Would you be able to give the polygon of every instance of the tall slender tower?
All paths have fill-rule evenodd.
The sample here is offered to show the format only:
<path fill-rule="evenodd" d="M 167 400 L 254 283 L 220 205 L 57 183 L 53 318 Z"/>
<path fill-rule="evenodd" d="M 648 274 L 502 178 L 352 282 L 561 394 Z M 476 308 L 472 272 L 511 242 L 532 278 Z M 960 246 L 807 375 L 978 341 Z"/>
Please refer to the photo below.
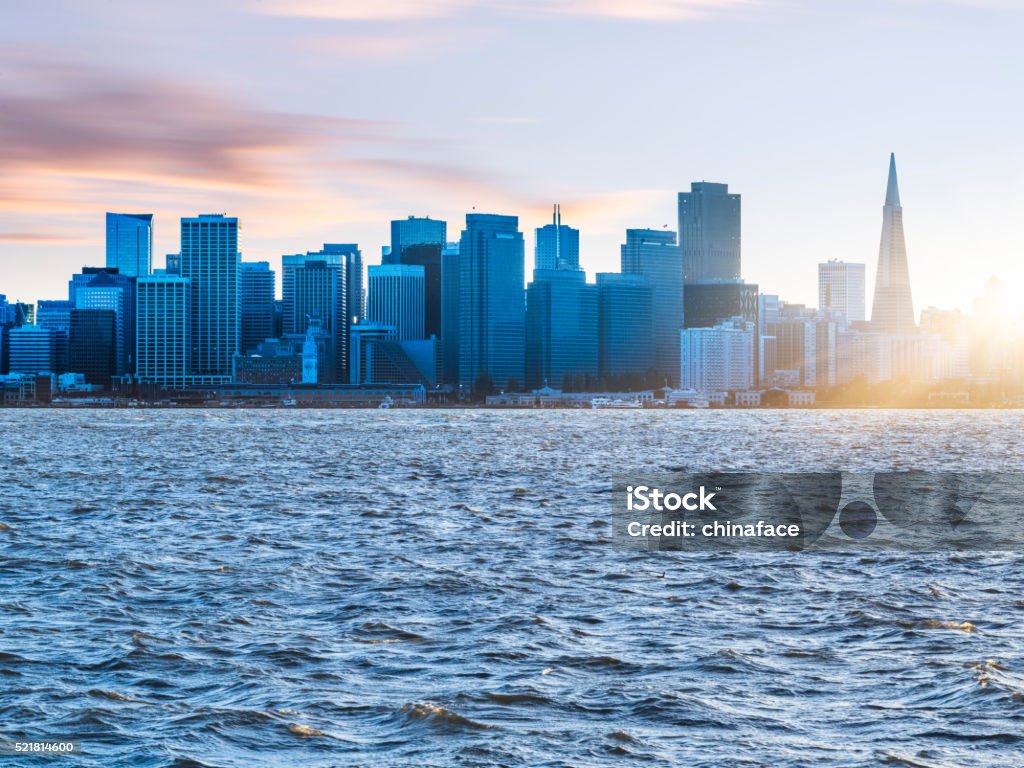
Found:
<path fill-rule="evenodd" d="M 917 328 L 915 324 L 903 223 L 894 152 L 890 157 L 889 171 L 885 204 L 883 208 L 883 223 L 877 269 L 871 322 L 875 331 L 898 334 L 912 332 Z"/>

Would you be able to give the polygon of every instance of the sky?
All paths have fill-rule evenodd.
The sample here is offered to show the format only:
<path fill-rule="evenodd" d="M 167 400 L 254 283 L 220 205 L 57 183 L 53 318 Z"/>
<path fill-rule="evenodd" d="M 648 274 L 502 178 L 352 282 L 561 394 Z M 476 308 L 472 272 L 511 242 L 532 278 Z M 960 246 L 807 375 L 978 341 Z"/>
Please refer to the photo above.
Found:
<path fill-rule="evenodd" d="M 179 217 L 219 211 L 240 217 L 243 258 L 280 264 L 280 255 L 318 249 L 323 242 L 359 242 L 367 263 L 378 263 L 393 218 L 424 214 L 449 221 L 449 239 L 457 239 L 468 210 L 519 215 L 531 268 L 535 228 L 549 222 L 552 203 L 562 205 L 563 222 L 581 229 L 581 263 L 588 273 L 617 270 L 626 227 L 677 228 L 676 196 L 696 180 L 724 182 L 743 196 L 743 278 L 790 301 L 817 304 L 817 263 L 832 258 L 866 263 L 870 303 L 890 152 L 896 152 L 915 306 L 968 307 L 992 274 L 1009 286 L 1024 281 L 1024 99 L 1024 0 L 450 0 L 179 0 L 167 4 L 119 0 L 0 0 L 0 276 L 0 293 L 22 301 L 65 297 L 67 277 L 84 265 L 104 264 L 104 211 L 155 213 L 155 267 L 178 248 Z"/>

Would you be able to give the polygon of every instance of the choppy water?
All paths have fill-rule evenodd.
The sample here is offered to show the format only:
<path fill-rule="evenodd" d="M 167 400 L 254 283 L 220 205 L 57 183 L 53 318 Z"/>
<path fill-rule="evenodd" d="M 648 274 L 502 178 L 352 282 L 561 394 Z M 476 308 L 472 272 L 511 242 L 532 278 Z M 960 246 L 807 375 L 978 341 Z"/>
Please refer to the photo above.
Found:
<path fill-rule="evenodd" d="M 77 738 L 85 751 L 78 758 L 1 757 L 12 765 L 185 766 L 1006 766 L 1024 765 L 1024 555 L 743 555 L 618 552 L 611 547 L 608 494 L 612 472 L 654 469 L 800 471 L 894 469 L 1024 471 L 1023 415 L 1011 412 L 813 412 L 91 411 L 0 411 L 0 737 Z"/>

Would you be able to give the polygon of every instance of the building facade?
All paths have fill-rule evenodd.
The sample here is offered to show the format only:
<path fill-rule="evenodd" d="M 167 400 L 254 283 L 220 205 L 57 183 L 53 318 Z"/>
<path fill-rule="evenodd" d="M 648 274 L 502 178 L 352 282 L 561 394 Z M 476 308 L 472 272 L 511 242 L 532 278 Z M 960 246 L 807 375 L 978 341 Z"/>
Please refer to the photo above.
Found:
<path fill-rule="evenodd" d="M 321 251 L 282 257 L 283 296 L 282 336 L 304 336 L 312 320 L 318 320 L 321 338 L 329 338 L 327 354 L 320 361 L 321 374 L 327 375 L 325 382 L 338 383 L 347 381 L 348 359 L 348 334 L 352 313 L 349 309 L 348 289 L 351 284 L 348 275 L 350 253 L 325 245 Z"/>
<path fill-rule="evenodd" d="M 56 373 L 56 332 L 36 325 L 24 324 L 9 329 L 7 334 L 9 362 L 9 373 L 35 375 Z"/>
<path fill-rule="evenodd" d="M 240 267 L 240 350 L 244 355 L 257 348 L 259 344 L 274 336 L 275 275 L 268 262 L 241 262 Z"/>
<path fill-rule="evenodd" d="M 419 340 L 425 338 L 424 318 L 425 272 L 423 266 L 402 264 L 383 264 L 368 267 L 368 297 L 367 318 L 369 322 L 393 327 L 396 331 L 398 340 Z"/>
<path fill-rule="evenodd" d="M 182 389 L 191 381 L 191 367 L 193 316 L 191 310 L 192 292 L 189 279 L 177 275 L 155 274 L 138 279 L 137 285 L 136 348 L 136 375 L 139 382 L 159 385 L 169 389 Z"/>
<path fill-rule="evenodd" d="M 595 276 L 598 295 L 598 332 L 599 376 L 609 384 L 617 378 L 629 376 L 643 378 L 655 370 L 655 349 L 652 305 L 653 293 L 649 278 L 641 274 L 599 273 Z"/>
<path fill-rule="evenodd" d="M 460 246 L 459 329 L 459 381 L 464 388 L 472 389 L 478 381 L 488 377 L 499 390 L 523 382 L 525 362 L 524 241 L 518 226 L 518 217 L 472 213 L 467 215 Z"/>
<path fill-rule="evenodd" d="M 191 298 L 190 362 L 193 374 L 200 376 L 230 376 L 233 368 L 233 358 L 239 352 L 241 319 L 240 308 L 240 257 L 238 249 L 239 219 L 216 214 L 181 219 L 181 253 L 180 276 L 190 280 Z"/>
<path fill-rule="evenodd" d="M 661 386 L 673 386 L 677 380 L 679 371 L 679 332 L 683 324 L 684 315 L 682 265 L 682 256 L 676 241 L 676 233 L 666 230 L 628 229 L 625 244 L 621 246 L 621 270 L 623 274 L 635 274 L 647 276 L 652 292 L 652 317 L 655 353 L 654 370 L 662 377 Z"/>
<path fill-rule="evenodd" d="M 117 370 L 117 313 L 110 309 L 75 309 L 71 311 L 68 344 L 68 371 L 82 374 L 86 383 L 102 387 L 109 388 Z"/>
<path fill-rule="evenodd" d="M 446 242 L 447 234 L 447 225 L 446 221 L 422 217 L 409 216 L 405 219 L 391 220 L 391 242 L 390 251 L 382 262 L 386 264 L 391 263 L 395 264 L 408 263 L 403 257 L 405 250 L 410 247 L 427 245 L 443 248 Z"/>
<path fill-rule="evenodd" d="M 844 327 L 865 320 L 865 265 L 860 263 L 852 263 L 834 260 L 818 264 L 818 308 L 822 311 L 835 315 Z"/>
<path fill-rule="evenodd" d="M 680 388 L 703 393 L 743 390 L 749 390 L 754 386 L 756 379 L 753 365 L 755 332 L 753 323 L 738 317 L 724 321 L 711 328 L 687 328 L 680 333 Z"/>
<path fill-rule="evenodd" d="M 589 381 L 591 389 L 596 388 L 598 373 L 598 298 L 596 285 L 587 284 L 585 273 L 579 270 L 557 269 L 537 269 L 527 291 L 526 328 L 526 359 L 525 382 L 528 388 L 552 387 L 560 389 L 581 388 Z"/>
<path fill-rule="evenodd" d="M 679 239 L 683 255 L 685 284 L 720 281 L 733 281 L 741 279 L 741 195 L 729 193 L 727 184 L 704 182 L 693 182 L 690 192 L 678 194 Z"/>
<path fill-rule="evenodd" d="M 152 270 L 153 230 L 153 214 L 128 214 L 107 212 L 106 217 L 106 268 L 116 268 L 120 274 L 130 277 L 147 276 Z"/>

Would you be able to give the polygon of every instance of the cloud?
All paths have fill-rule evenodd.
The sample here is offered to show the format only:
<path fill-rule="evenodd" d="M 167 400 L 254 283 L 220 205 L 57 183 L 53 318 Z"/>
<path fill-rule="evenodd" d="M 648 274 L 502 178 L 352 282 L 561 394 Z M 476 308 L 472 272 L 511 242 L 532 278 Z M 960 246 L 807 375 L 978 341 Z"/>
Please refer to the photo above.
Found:
<path fill-rule="evenodd" d="M 514 15 L 535 16 L 580 16 L 651 21 L 680 21 L 702 19 L 716 13 L 761 4 L 765 0 L 492 0 L 482 3 L 477 0 L 336 0 L 251 0 L 251 7 L 255 12 L 270 15 L 353 21 L 399 21 L 467 15 L 478 10 L 490 10 Z"/>
<path fill-rule="evenodd" d="M 220 94 L 166 80 L 143 80 L 98 70 L 22 59 L 5 65 L 5 77 L 0 83 L 0 177 L 19 172 L 46 172 L 160 182 L 222 186 L 267 186 L 284 183 L 283 172 L 274 160 L 314 150 L 332 142 L 352 143 L 379 141 L 389 133 L 389 126 L 368 121 L 289 115 L 250 108 Z"/>
<path fill-rule="evenodd" d="M 0 242 L 47 244 L 77 242 L 81 239 L 74 235 L 62 235 L 43 231 L 37 232 L 0 231 Z"/>

